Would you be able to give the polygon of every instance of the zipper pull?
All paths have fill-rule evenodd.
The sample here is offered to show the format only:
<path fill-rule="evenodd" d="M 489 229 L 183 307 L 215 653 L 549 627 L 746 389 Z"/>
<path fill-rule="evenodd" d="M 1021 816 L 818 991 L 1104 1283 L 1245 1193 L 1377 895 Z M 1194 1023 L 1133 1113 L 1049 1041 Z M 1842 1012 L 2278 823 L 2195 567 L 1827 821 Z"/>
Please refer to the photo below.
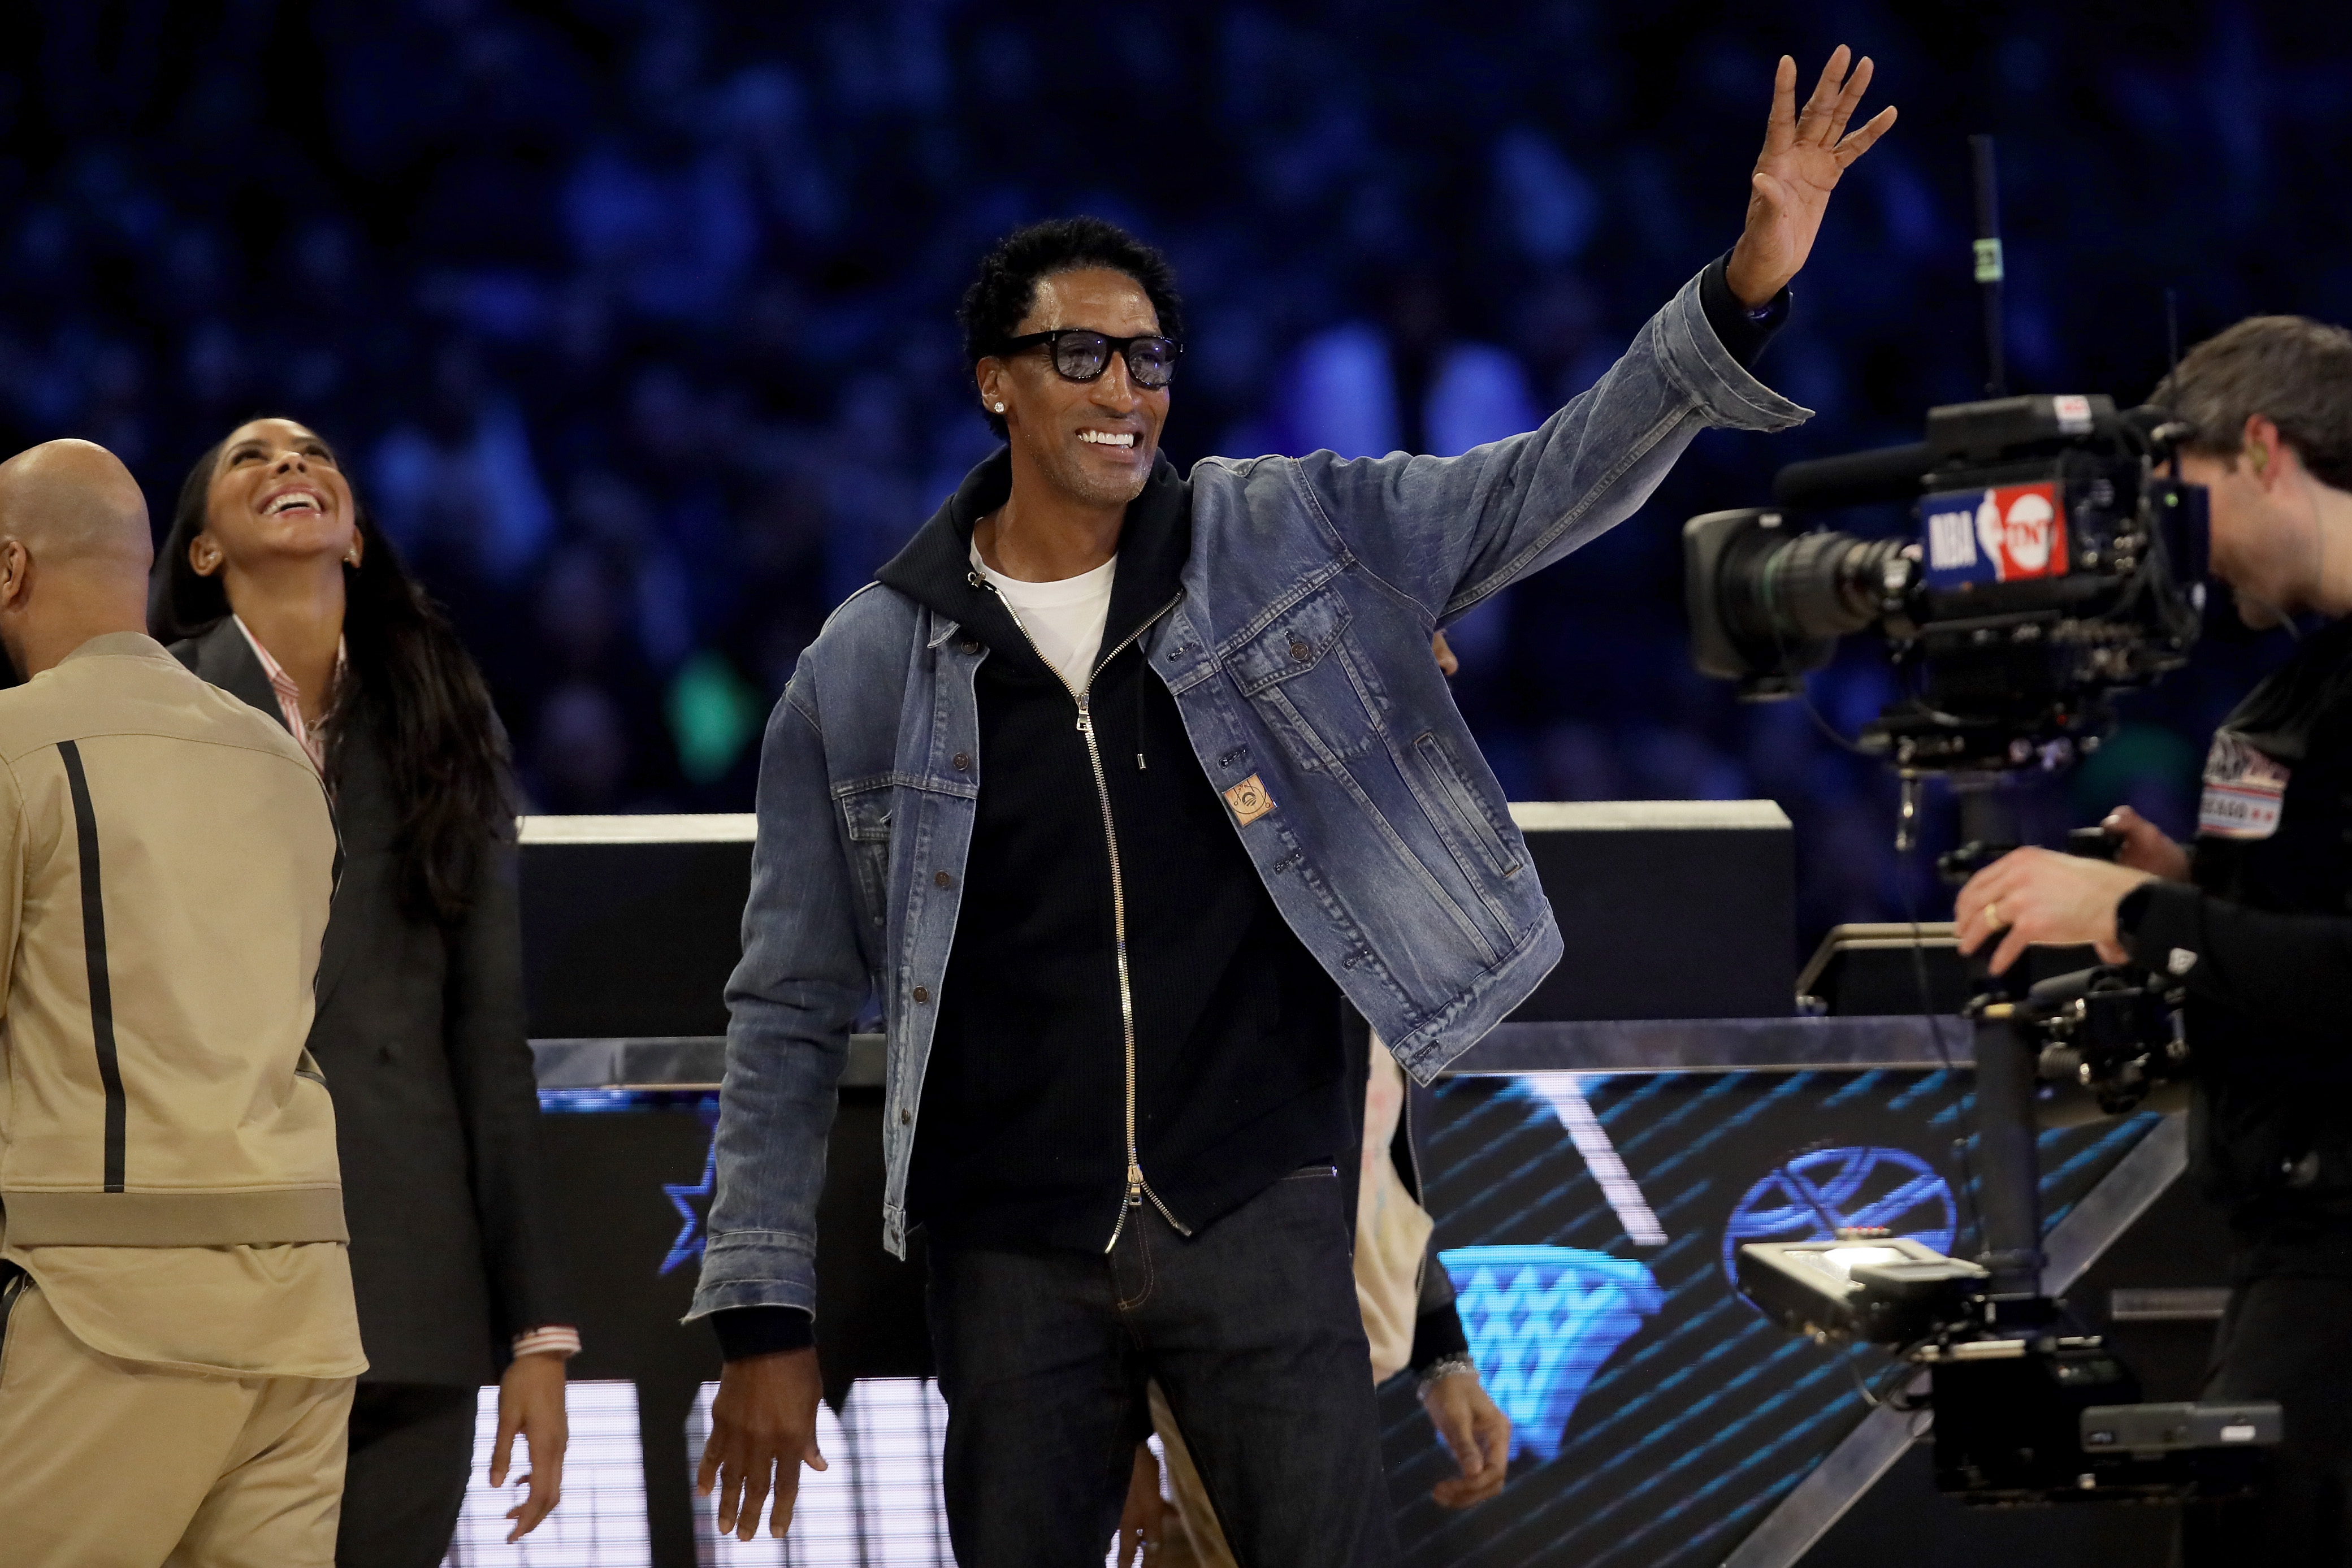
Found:
<path fill-rule="evenodd" d="M 1139 1208 L 1142 1203 L 1145 1185 L 1144 1177 L 1138 1164 L 1131 1161 L 1127 1174 L 1127 1187 L 1126 1206 L 1129 1208 Z"/>

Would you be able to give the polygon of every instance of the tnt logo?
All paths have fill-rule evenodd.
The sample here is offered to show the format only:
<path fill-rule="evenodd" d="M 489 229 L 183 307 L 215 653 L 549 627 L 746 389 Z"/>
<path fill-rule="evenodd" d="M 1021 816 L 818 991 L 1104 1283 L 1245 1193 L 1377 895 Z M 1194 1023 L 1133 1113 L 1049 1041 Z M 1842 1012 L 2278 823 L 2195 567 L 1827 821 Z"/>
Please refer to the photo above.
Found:
<path fill-rule="evenodd" d="M 1941 589 L 1979 583 L 2020 581 L 2063 574 L 2068 568 L 2064 521 L 2054 481 L 2037 482 L 1931 496 L 1922 503 L 1927 535 L 1929 584 Z"/>

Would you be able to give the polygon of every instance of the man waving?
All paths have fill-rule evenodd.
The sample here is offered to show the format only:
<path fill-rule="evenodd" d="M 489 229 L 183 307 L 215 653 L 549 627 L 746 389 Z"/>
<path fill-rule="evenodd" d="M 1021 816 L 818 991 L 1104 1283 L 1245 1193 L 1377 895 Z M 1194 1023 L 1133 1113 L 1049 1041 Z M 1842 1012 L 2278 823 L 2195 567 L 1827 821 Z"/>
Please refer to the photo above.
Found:
<path fill-rule="evenodd" d="M 751 1536 L 772 1489 L 778 1534 L 814 1444 L 814 1216 L 850 1022 L 875 994 L 887 1017 L 885 1243 L 927 1229 L 933 1342 L 950 1415 L 944 1488 L 956 1555 L 968 1568 L 1101 1562 L 1158 1380 L 1238 1558 L 1261 1564 L 1385 1563 L 1395 1552 L 1346 1218 L 1369 1026 L 1423 1082 L 1527 998 L 1563 945 L 1508 810 L 1428 653 L 1433 631 L 1631 515 L 1702 426 L 1780 430 L 1807 416 L 1744 368 L 1779 323 L 1837 180 L 1895 117 L 1846 130 L 1872 71 L 1839 49 L 1801 113 L 1786 58 L 1738 245 L 1682 289 L 1600 383 L 1531 432 L 1455 457 L 1209 458 L 1183 477 L 1158 454 L 1181 352 L 1180 302 L 1161 256 L 1108 224 L 1079 217 L 1021 229 L 983 258 L 961 315 L 981 411 L 1006 442 L 818 637 L 768 723 L 761 761 L 759 837 L 732 1011 L 709 1243 L 694 1315 L 712 1317 L 728 1361 L 701 1474 L 725 1527 Z"/>

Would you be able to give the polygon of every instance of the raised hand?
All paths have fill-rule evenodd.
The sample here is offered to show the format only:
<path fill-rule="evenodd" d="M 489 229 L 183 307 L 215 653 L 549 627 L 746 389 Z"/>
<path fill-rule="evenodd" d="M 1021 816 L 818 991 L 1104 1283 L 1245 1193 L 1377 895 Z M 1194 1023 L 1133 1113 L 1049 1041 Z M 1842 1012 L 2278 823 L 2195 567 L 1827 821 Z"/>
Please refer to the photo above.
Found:
<path fill-rule="evenodd" d="M 1846 129 L 1872 77 L 1874 65 L 1866 56 L 1848 72 L 1852 52 L 1843 44 L 1833 53 L 1801 113 L 1795 105 L 1796 63 L 1783 55 L 1776 71 L 1774 98 L 1764 146 L 1753 174 L 1745 229 L 1728 261 L 1728 281 L 1735 296 L 1748 309 L 1759 309 L 1772 300 L 1804 265 L 1818 232 L 1829 198 L 1844 171 L 1895 123 L 1897 112 L 1891 105 L 1853 132 Z"/>

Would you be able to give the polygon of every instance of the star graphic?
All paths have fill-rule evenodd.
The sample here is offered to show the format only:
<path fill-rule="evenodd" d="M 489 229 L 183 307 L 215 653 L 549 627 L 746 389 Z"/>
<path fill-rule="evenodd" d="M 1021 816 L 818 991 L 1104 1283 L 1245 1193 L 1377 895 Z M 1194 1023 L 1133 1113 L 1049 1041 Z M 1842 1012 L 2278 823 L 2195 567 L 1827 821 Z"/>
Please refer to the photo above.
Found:
<path fill-rule="evenodd" d="M 693 1184 L 662 1184 L 663 1192 L 681 1218 L 682 1226 L 657 1273 L 666 1276 L 690 1260 L 700 1260 L 706 1241 L 702 1232 L 705 1216 L 693 1199 L 709 1200 L 715 1189 L 715 1134 L 699 1182 Z"/>

